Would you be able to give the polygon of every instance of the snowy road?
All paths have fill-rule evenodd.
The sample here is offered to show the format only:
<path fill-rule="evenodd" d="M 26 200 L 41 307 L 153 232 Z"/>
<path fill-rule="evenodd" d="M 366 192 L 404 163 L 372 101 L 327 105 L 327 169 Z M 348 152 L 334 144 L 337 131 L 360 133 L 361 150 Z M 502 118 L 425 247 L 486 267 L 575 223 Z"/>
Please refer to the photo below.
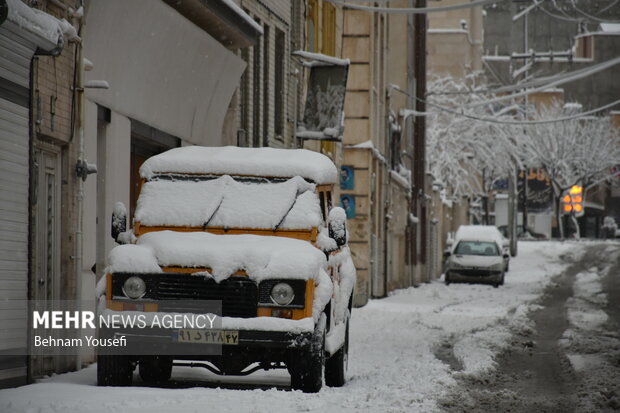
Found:
<path fill-rule="evenodd" d="M 459 385 L 459 377 L 481 377 L 495 366 L 494 357 L 510 346 L 512 337 L 533 330 L 527 313 L 539 307 L 535 304 L 554 277 L 569 267 L 571 261 L 579 260 L 586 244 L 609 249 L 610 254 L 619 254 L 619 244 L 605 243 L 524 242 L 519 244 L 519 256 L 513 259 L 504 286 L 497 289 L 490 286 L 454 284 L 447 287 L 440 281 L 397 292 L 387 299 L 371 301 L 366 307 L 352 311 L 349 381 L 344 388 L 323 388 L 319 394 L 306 394 L 288 391 L 289 377 L 284 371 L 258 374 L 241 379 L 221 379 L 199 369 L 174 368 L 172 388 L 152 388 L 140 387 L 139 377 L 132 388 L 101 388 L 95 386 L 96 369 L 92 366 L 79 372 L 56 376 L 25 387 L 0 391 L 0 412 L 136 412 L 145 410 L 150 413 L 169 412 L 239 411 L 243 412 L 288 411 L 327 412 L 354 411 L 383 412 L 430 412 L 442 410 L 441 400 Z M 579 277 L 582 295 L 598 287 L 592 285 L 593 275 Z M 584 312 L 576 301 L 572 318 L 577 324 L 595 311 Z"/>

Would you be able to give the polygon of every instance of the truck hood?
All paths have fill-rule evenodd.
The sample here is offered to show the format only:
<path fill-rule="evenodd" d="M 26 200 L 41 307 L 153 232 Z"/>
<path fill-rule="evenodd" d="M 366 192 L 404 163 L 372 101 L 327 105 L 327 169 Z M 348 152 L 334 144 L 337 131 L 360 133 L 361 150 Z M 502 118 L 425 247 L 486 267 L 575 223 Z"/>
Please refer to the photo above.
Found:
<path fill-rule="evenodd" d="M 174 266 L 196 268 L 209 268 L 211 276 L 218 282 L 241 270 L 245 270 L 249 277 L 257 282 L 267 278 L 316 279 L 326 264 L 325 254 L 308 242 L 284 237 L 249 235 L 219 235 L 203 232 L 190 232 L 160 231 L 144 234 L 139 238 L 136 245 L 123 245 L 112 249 L 109 258 L 110 265 L 106 272 L 130 272 L 134 273 L 161 272 L 161 267 Z"/>

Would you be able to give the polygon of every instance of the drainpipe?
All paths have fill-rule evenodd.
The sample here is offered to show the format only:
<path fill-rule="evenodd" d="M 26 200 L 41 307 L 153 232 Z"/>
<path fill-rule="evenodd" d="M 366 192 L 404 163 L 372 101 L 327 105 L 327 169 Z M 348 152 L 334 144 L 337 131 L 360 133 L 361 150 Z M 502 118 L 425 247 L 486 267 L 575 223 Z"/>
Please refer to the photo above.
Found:
<path fill-rule="evenodd" d="M 83 252 L 82 239 L 83 241 L 82 232 L 84 189 L 84 179 L 78 174 L 77 185 L 78 183 L 77 200 L 77 222 L 75 234 L 75 266 L 76 286 L 77 310 L 81 311 L 82 270 L 82 258 Z M 84 79 L 84 61 L 83 44 L 81 41 L 77 47 L 78 58 L 77 81 L 76 90 L 78 105 L 78 141 L 79 149 L 76 170 L 85 164 L 84 153 L 84 116 L 85 112 Z M 82 367 L 82 358 L 80 353 L 77 353 L 75 369 L 79 371 Z M 80 33 L 83 29 L 85 24 L 85 18 L 83 15 L 80 24 Z M 78 327 L 78 333 L 82 330 Z"/>

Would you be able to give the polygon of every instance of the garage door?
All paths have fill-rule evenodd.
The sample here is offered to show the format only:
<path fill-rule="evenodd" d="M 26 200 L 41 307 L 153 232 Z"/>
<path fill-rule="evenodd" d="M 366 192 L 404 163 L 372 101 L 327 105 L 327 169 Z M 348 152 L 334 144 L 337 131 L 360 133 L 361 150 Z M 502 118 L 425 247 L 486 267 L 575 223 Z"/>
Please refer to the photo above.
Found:
<path fill-rule="evenodd" d="M 0 200 L 0 387 L 24 383 L 26 378 L 26 358 L 15 354 L 26 354 L 27 340 L 27 315 L 25 301 L 27 297 L 28 275 L 28 244 L 29 128 L 30 61 L 35 50 L 35 45 L 0 26 L 0 191 L 1 195 Z"/>

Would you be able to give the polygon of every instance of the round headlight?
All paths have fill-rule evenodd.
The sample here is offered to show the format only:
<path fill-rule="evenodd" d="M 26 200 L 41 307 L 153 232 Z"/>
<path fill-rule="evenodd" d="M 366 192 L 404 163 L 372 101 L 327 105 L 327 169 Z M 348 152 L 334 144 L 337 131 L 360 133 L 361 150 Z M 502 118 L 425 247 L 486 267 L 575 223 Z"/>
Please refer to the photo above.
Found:
<path fill-rule="evenodd" d="M 122 289 L 124 294 L 129 298 L 134 299 L 138 299 L 144 296 L 146 292 L 146 287 L 145 283 L 141 278 L 136 276 L 132 276 L 126 280 L 124 284 Z"/>
<path fill-rule="evenodd" d="M 274 285 L 271 291 L 271 298 L 273 302 L 279 305 L 288 305 L 293 301 L 294 297 L 294 293 L 293 289 L 289 284 L 285 283 L 279 283 Z"/>

